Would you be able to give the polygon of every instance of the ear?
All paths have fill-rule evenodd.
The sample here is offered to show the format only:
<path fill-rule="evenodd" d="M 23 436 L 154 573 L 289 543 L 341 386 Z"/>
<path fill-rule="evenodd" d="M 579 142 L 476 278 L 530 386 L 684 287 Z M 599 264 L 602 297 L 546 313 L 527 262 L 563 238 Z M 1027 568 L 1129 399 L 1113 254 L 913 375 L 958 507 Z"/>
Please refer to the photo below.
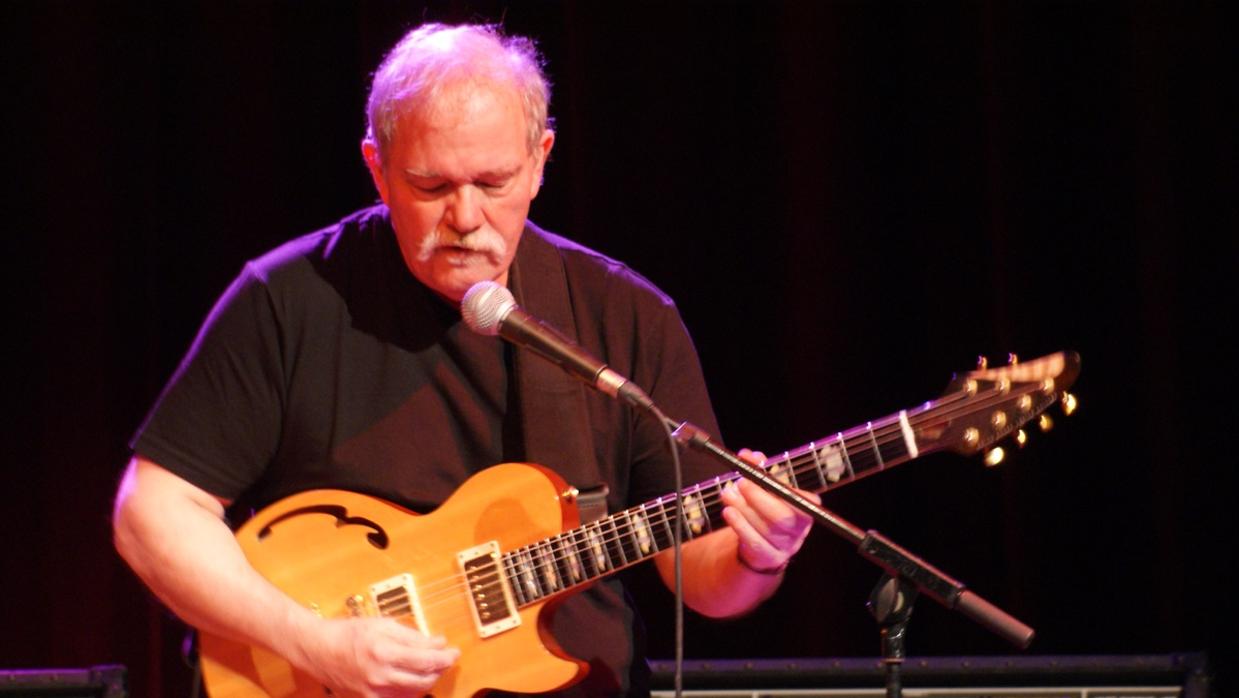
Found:
<path fill-rule="evenodd" d="M 530 199 L 534 199 L 539 191 L 542 183 L 544 169 L 554 143 L 555 134 L 552 130 L 546 129 L 535 149 L 534 156 L 536 160 L 531 184 Z"/>
<path fill-rule="evenodd" d="M 361 143 L 362 155 L 377 190 L 384 203 L 388 205 L 388 188 L 377 144 L 369 138 L 365 138 Z"/>

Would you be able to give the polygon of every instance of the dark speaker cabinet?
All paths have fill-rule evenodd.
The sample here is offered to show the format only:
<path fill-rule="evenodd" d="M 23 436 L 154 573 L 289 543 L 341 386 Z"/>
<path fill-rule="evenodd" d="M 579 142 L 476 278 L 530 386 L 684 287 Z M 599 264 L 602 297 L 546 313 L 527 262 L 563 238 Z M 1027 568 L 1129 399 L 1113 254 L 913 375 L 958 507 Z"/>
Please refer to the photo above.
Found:
<path fill-rule="evenodd" d="M 119 665 L 99 665 L 86 668 L 52 669 L 30 669 L 0 670 L 0 698 L 34 697 L 47 698 L 127 698 L 126 667 Z"/>

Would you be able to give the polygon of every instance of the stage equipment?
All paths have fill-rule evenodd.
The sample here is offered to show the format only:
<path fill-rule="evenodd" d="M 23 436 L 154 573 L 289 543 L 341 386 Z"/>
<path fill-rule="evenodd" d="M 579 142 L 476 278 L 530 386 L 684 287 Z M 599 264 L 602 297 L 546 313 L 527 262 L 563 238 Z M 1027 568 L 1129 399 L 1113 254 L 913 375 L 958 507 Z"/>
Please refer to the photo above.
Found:
<path fill-rule="evenodd" d="M 1212 678 L 1204 653 L 1178 653 L 1160 655 L 971 656 L 907 658 L 903 666 L 904 696 L 921 698 L 1208 698 Z M 886 673 L 879 658 L 688 660 L 684 664 L 683 695 L 698 698 L 875 698 L 885 694 Z M 654 698 L 672 697 L 673 662 L 669 660 L 652 660 Z"/>
<path fill-rule="evenodd" d="M 126 679 L 127 673 L 124 665 L 97 665 L 84 668 L 30 669 L 0 670 L 0 697 L 7 698 L 27 697 L 70 698 L 127 698 Z"/>

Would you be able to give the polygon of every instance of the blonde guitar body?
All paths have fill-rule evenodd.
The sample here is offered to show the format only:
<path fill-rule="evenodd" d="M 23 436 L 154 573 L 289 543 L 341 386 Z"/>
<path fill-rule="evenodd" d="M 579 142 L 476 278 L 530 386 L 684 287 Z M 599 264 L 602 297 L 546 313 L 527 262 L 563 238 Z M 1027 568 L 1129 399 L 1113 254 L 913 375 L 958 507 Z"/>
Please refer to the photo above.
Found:
<path fill-rule="evenodd" d="M 440 698 L 465 697 L 487 689 L 543 693 L 582 678 L 587 665 L 563 654 L 543 628 L 541 616 L 550 599 L 519 608 L 519 625 L 482 638 L 457 554 L 494 541 L 500 550 L 512 550 L 578 525 L 578 512 L 567 485 L 551 471 L 536 465 L 502 464 L 473 476 L 436 511 L 423 517 L 383 500 L 341 490 L 310 490 L 282 500 L 265 509 L 238 530 L 237 539 L 253 567 L 284 592 L 326 618 L 391 615 L 427 633 L 445 636 L 449 644 L 461 649 L 462 660 L 443 675 L 431 694 Z M 204 681 L 212 698 L 287 697 L 304 698 L 351 694 L 330 690 L 267 650 L 203 634 L 201 648 Z M 371 585 L 389 581 L 395 585 L 407 579 L 413 588 L 412 613 L 383 613 Z"/>

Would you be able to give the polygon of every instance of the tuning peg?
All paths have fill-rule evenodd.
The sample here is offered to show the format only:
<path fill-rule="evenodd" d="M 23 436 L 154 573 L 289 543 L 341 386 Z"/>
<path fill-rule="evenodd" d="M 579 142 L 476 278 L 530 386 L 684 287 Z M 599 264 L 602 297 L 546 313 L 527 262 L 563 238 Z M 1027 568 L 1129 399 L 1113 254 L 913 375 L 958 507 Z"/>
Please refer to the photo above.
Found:
<path fill-rule="evenodd" d="M 1072 415 L 1076 410 L 1078 406 L 1077 398 L 1071 393 L 1064 391 L 1060 399 L 1062 409 L 1064 414 L 1068 416 Z"/>
<path fill-rule="evenodd" d="M 1039 417 L 1038 426 L 1042 432 L 1048 432 L 1054 427 L 1053 421 L 1048 414 L 1043 414 Z"/>
<path fill-rule="evenodd" d="M 1005 458 L 1005 450 L 1001 447 L 995 447 L 986 452 L 984 458 L 984 462 L 987 467 L 994 467 L 1002 463 Z"/>
<path fill-rule="evenodd" d="M 1018 358 L 1017 354 L 1013 353 L 1008 353 L 1008 364 L 1011 366 L 1018 364 Z"/>
<path fill-rule="evenodd" d="M 977 359 L 977 369 L 982 371 L 987 369 L 988 365 L 988 359 L 983 355 L 979 355 Z"/>
<path fill-rule="evenodd" d="M 1014 437 L 1015 441 L 1019 448 L 1023 448 L 1027 444 L 1028 440 L 1028 436 L 1026 431 L 1022 428 L 1017 430 Z"/>

